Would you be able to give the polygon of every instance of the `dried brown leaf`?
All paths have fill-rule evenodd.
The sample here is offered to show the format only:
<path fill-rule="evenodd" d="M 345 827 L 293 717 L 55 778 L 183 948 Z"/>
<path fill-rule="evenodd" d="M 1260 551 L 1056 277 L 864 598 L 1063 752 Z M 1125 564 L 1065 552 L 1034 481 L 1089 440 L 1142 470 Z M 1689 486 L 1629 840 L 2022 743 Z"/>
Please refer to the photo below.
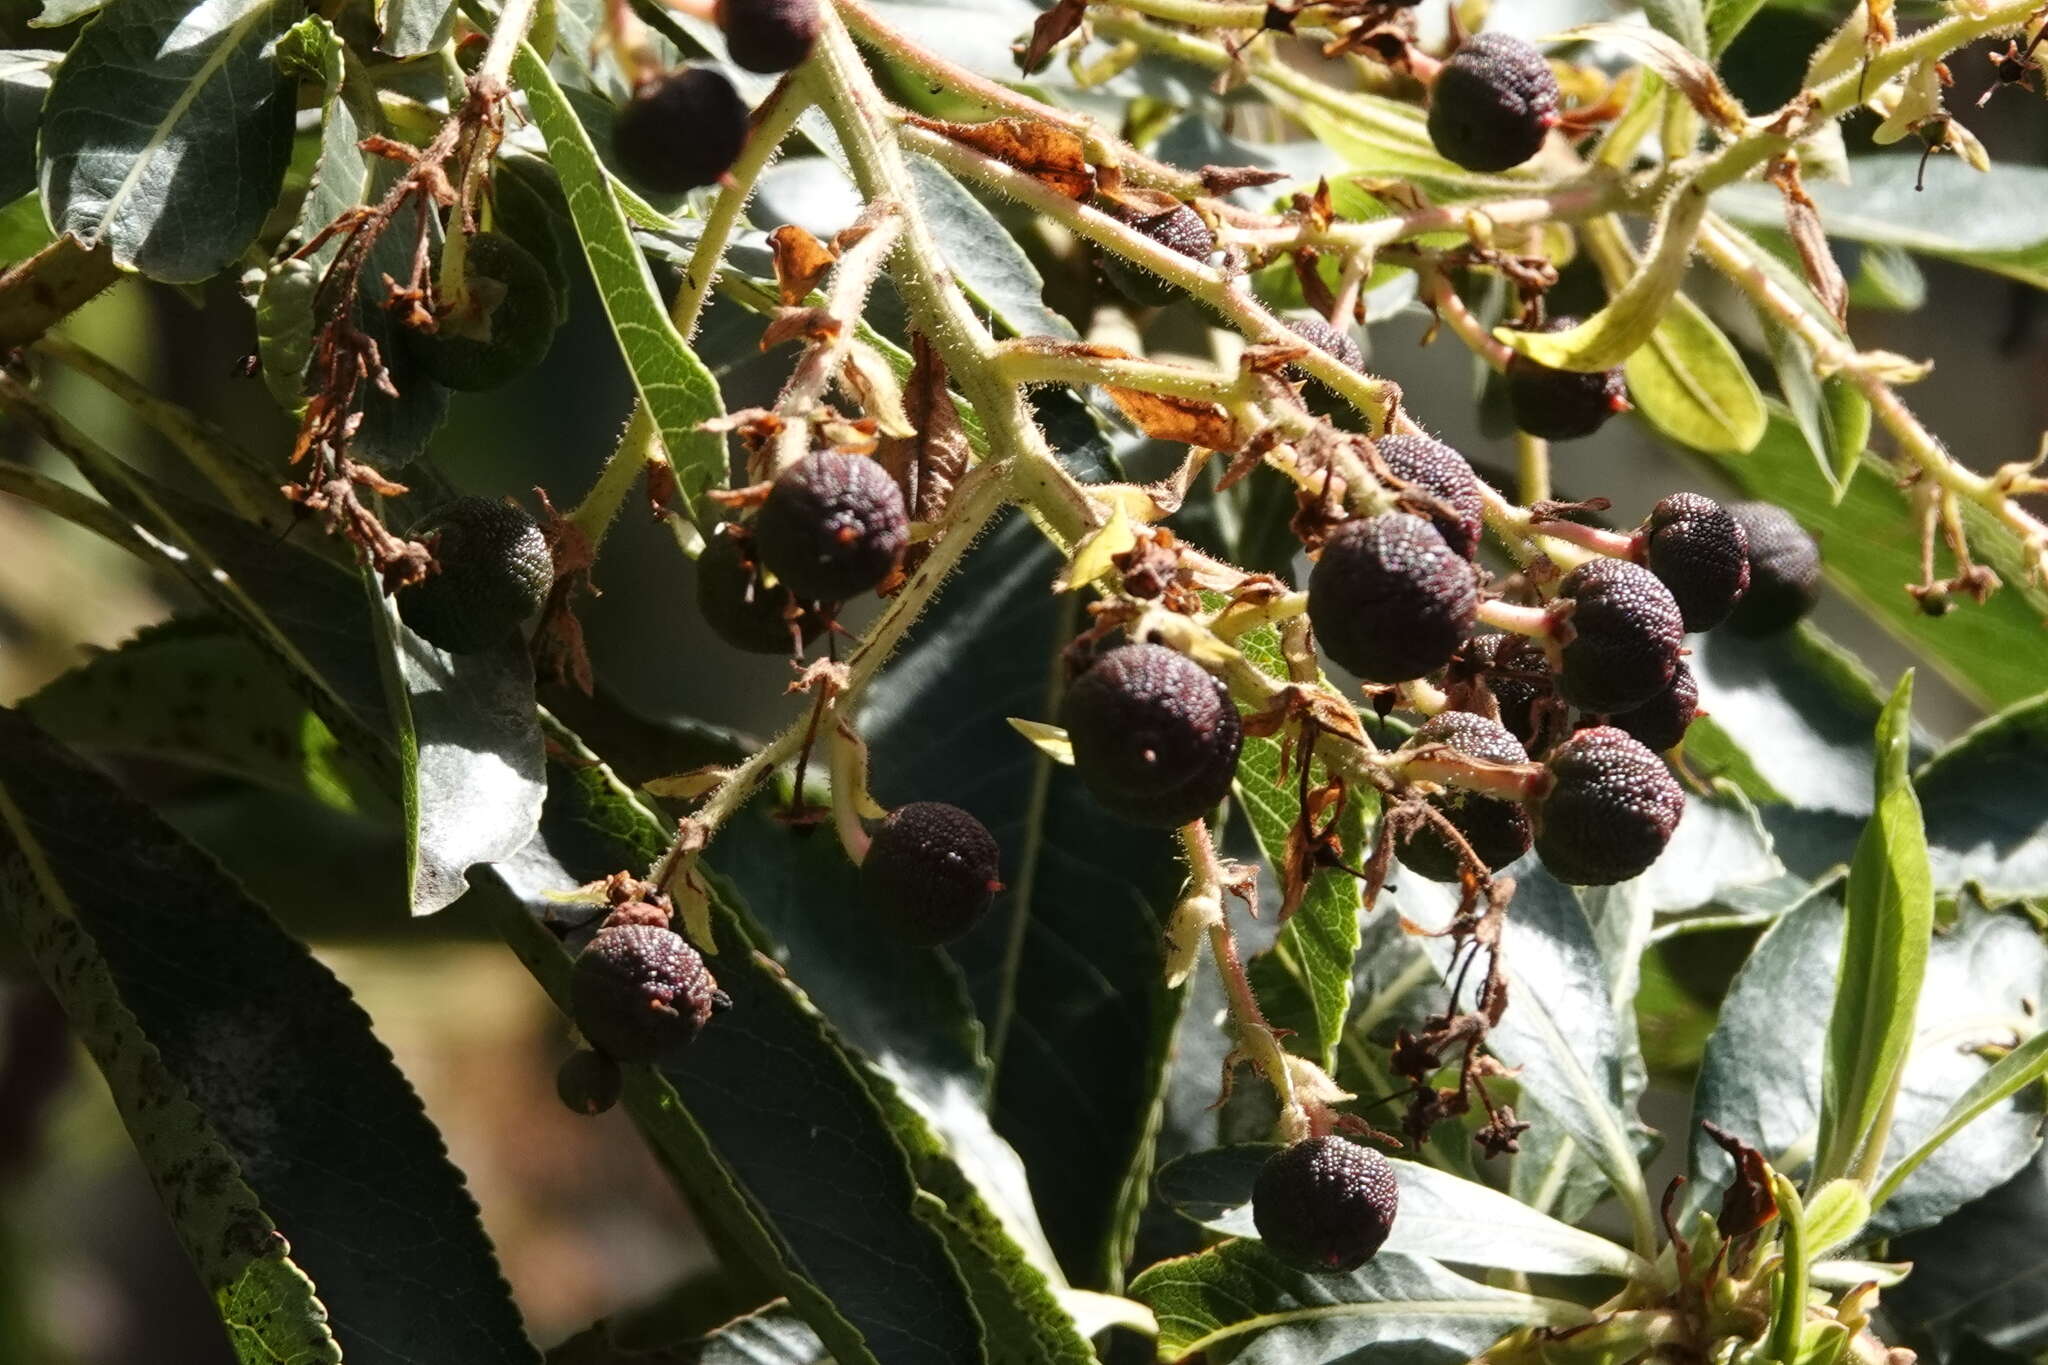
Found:
<path fill-rule="evenodd" d="M 1027 174 L 1072 200 L 1086 200 L 1096 191 L 1095 174 L 1086 159 L 1084 142 L 1077 134 L 1054 125 L 1021 118 L 1004 118 L 971 124 L 942 121 L 907 114 L 905 122 L 953 140 Z"/>
<path fill-rule="evenodd" d="M 803 228 L 784 224 L 770 234 L 769 241 L 773 254 L 773 265 L 782 305 L 791 308 L 801 303 L 836 261 L 836 253 Z"/>

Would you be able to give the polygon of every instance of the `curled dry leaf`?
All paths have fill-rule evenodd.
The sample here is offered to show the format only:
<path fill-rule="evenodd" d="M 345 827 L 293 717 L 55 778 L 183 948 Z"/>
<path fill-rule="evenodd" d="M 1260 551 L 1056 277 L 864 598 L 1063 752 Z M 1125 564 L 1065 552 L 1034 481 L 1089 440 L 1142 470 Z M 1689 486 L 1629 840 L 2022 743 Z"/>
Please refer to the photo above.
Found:
<path fill-rule="evenodd" d="M 1084 144 L 1077 134 L 1054 125 L 1020 118 L 1002 118 L 980 123 L 957 123 L 907 115 L 904 122 L 960 143 L 1027 174 L 1066 197 L 1077 201 L 1087 199 L 1096 189 L 1095 173 L 1087 163 Z"/>
<path fill-rule="evenodd" d="M 1736 1175 L 1723 1196 L 1717 1226 L 1723 1237 L 1731 1238 L 1754 1232 L 1778 1216 L 1770 1166 L 1761 1152 L 1714 1123 L 1702 1120 L 1702 1127 L 1709 1137 L 1729 1155 L 1735 1165 Z"/>
<path fill-rule="evenodd" d="M 943 518 L 954 488 L 969 469 L 970 444 L 948 387 L 948 374 L 941 356 L 922 332 L 912 336 L 913 365 L 901 395 L 908 435 L 885 434 L 875 454 L 896 482 L 914 521 L 931 524 Z M 929 552 L 928 541 L 910 546 L 903 565 L 904 574 L 911 573 Z"/>
<path fill-rule="evenodd" d="M 1156 439 L 1179 442 L 1212 450 L 1233 450 L 1241 443 L 1242 437 L 1235 419 L 1218 404 L 1200 400 L 1113 387 L 1106 390 L 1124 415 L 1149 436 Z"/>
<path fill-rule="evenodd" d="M 1808 282 L 1838 323 L 1846 323 L 1849 294 L 1848 284 L 1829 246 L 1817 205 L 1804 188 L 1798 159 L 1786 156 L 1776 161 L 1770 169 L 1769 178 L 1784 196 L 1787 230 L 1800 256 Z"/>
<path fill-rule="evenodd" d="M 836 253 L 803 228 L 785 224 L 770 234 L 769 241 L 773 254 L 773 264 L 782 306 L 794 307 L 810 294 L 818 282 L 837 259 Z"/>
<path fill-rule="evenodd" d="M 1023 72 L 1030 74 L 1041 68 L 1050 55 L 1052 49 L 1078 29 L 1085 15 L 1088 0 L 1060 0 L 1034 22 L 1030 39 L 1017 54 L 1018 65 Z"/>

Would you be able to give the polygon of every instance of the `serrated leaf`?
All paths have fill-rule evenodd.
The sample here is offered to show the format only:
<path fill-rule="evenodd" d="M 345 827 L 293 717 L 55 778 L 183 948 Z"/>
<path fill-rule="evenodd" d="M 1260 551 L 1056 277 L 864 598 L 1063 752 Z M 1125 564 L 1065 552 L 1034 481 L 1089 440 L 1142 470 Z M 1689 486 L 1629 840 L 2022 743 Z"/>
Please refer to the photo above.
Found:
<path fill-rule="evenodd" d="M 279 0 L 126 0 L 97 16 L 71 48 L 50 89 L 42 117 L 40 187 L 51 223 L 89 246 L 108 241 L 116 263 L 162 281 L 199 282 L 221 272 L 253 241 L 279 195 L 292 141 L 292 82 L 274 63 L 274 44 L 297 17 L 296 5 Z"/>
<path fill-rule="evenodd" d="M 537 711 L 533 665 L 525 641 L 512 633 L 490 650 L 457 655 L 440 650 L 406 627 L 370 572 L 363 576 L 400 759 L 406 845 L 407 901 L 414 916 L 432 914 L 453 903 L 469 889 L 469 868 L 510 858 L 534 838 L 546 792 L 542 735 Z"/>
<path fill-rule="evenodd" d="M 550 160 L 561 181 L 586 258 L 640 397 L 654 419 L 686 503 L 691 502 L 706 488 L 724 482 L 728 471 L 724 437 L 700 430 L 700 425 L 724 413 L 716 381 L 675 328 L 589 136 L 541 59 L 528 44 L 522 44 L 512 74 L 547 142 Z"/>
<path fill-rule="evenodd" d="M 1495 1289 L 1458 1276 L 1425 1259 L 1386 1253 L 1347 1275 L 1309 1275 L 1282 1267 L 1255 1242 L 1235 1241 L 1206 1252 L 1153 1266 L 1135 1279 L 1131 1292 L 1153 1309 L 1160 1326 L 1159 1349 L 1164 1360 L 1181 1361 L 1200 1351 L 1232 1351 L 1239 1365 L 1277 1365 L 1298 1361 L 1335 1362 L 1381 1347 L 1405 1365 L 1434 1365 L 1470 1359 L 1518 1326 L 1571 1326 L 1586 1320 L 1586 1311 L 1576 1305 Z"/>
<path fill-rule="evenodd" d="M 201 854 L 149 812 L 64 752 L 17 712 L 0 710 L 0 747 L 11 759 L 0 779 L 0 903 L 99 1063 L 242 1360 L 399 1365 L 426 1357 L 456 1365 L 536 1362 L 459 1174 L 406 1082 L 342 985 Z"/>
<path fill-rule="evenodd" d="M 1564 1275 L 1599 1274 L 1625 1277 L 1647 1271 L 1647 1263 L 1613 1242 L 1554 1219 L 1497 1190 L 1407 1159 L 1391 1162 L 1400 1188 L 1398 1211 L 1383 1251 L 1478 1267 Z M 1257 1238 L 1251 1211 L 1253 1185 L 1264 1162 L 1281 1148 L 1267 1144 L 1241 1144 L 1189 1154 L 1163 1166 L 1154 1181 L 1159 1197 L 1183 1215 L 1224 1236 Z"/>

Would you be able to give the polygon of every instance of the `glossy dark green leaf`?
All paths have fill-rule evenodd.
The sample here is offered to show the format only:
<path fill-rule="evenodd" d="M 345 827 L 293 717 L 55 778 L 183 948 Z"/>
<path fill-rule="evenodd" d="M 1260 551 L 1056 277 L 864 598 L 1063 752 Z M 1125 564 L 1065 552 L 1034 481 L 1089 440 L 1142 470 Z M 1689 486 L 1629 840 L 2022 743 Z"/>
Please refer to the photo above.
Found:
<path fill-rule="evenodd" d="M 1047 1235 L 1071 1281 L 1087 1288 L 1115 1284 L 1143 1193 L 1167 1050 L 1183 996 L 1162 983 L 1161 923 L 1183 880 L 1170 835 L 1124 825 L 1095 807 L 1071 769 L 1055 766 L 1009 727 L 1008 718 L 1048 719 L 1056 714 L 1058 652 L 1082 626 L 1076 599 L 1047 593 L 1060 560 L 1026 521 L 1014 516 L 984 541 L 914 630 L 907 647 L 873 692 L 860 724 L 873 754 L 872 791 L 885 806 L 915 799 L 951 800 L 982 818 L 1003 849 L 1006 890 L 980 925 L 950 950 L 968 976 L 995 1070 L 991 1110 L 997 1129 L 1023 1157 Z"/>
<path fill-rule="evenodd" d="M 0 710 L 0 748 L 10 759 L 0 777 L 0 904 L 96 1058 L 242 1360 L 404 1365 L 426 1358 L 455 1365 L 536 1362 L 463 1184 L 419 1103 L 344 987 L 202 855 L 156 817 L 61 749 L 17 712 Z"/>
<path fill-rule="evenodd" d="M 1934 900 L 1922 814 L 1909 769 L 1912 674 L 1907 673 L 1881 716 L 1876 737 L 1875 807 L 1856 848 L 1845 893 L 1847 919 L 1827 1040 L 1816 1151 L 1816 1185 L 1846 1174 L 1867 1178 L 1876 1171 L 1873 1153 L 1884 1148 L 1893 1095 L 1914 1042 L 1916 1016 L 1933 924 Z"/>
<path fill-rule="evenodd" d="M 1752 1143 L 1788 1174 L 1804 1172 L 1817 1137 L 1823 1052 L 1832 1001 L 1813 983 L 1832 979 L 1841 950 L 1843 914 L 1839 900 L 1822 892 L 1770 928 L 1735 979 L 1701 1065 L 1693 1110 Z M 1904 1158 L 1941 1124 L 1952 1106 L 1994 1063 L 1984 1050 L 2009 1047 L 2038 1028 L 2024 1002 L 2042 999 L 2048 988 L 2048 951 L 2022 920 L 1972 908 L 1953 929 L 1933 937 L 1914 1030 L 1915 1044 L 1903 1076 L 1887 1152 L 1887 1165 Z M 1916 1170 L 1872 1219 L 1873 1236 L 1930 1225 L 2014 1175 L 2039 1145 L 2039 1103 L 2024 1096 L 2002 1104 L 1964 1129 Z M 1692 1136 L 1692 1198 L 1709 1209 L 1728 1176 L 1727 1159 L 1718 1147 L 1697 1132 Z"/>
<path fill-rule="evenodd" d="M 1943 891 L 1974 883 L 1993 899 L 2033 897 L 2048 894 L 2048 782 L 2048 696 L 2019 704 L 1984 722 L 1938 752 L 1916 773 L 1914 782 L 1925 816 L 1934 883 Z"/>
<path fill-rule="evenodd" d="M 288 676 L 238 628 L 216 618 L 179 618 L 146 630 L 117 649 L 99 653 L 26 699 L 21 708 L 41 727 L 75 749 L 97 754 L 143 757 L 220 772 L 282 794 L 307 796 L 340 810 L 388 814 L 390 801 L 292 688 Z"/>
<path fill-rule="evenodd" d="M 1161 1357 L 1176 1362 L 1199 1352 L 1236 1352 L 1231 1358 L 1243 1365 L 1331 1365 L 1381 1354 L 1404 1365 L 1444 1365 L 1473 1358 L 1516 1327 L 1576 1325 L 1588 1316 L 1578 1305 L 1490 1288 L 1452 1273 L 1428 1260 L 1385 1252 L 1349 1275 L 1309 1275 L 1282 1267 L 1257 1242 L 1233 1241 L 1210 1251 L 1153 1266 L 1135 1279 L 1132 1293 L 1152 1308 L 1158 1319 Z"/>
<path fill-rule="evenodd" d="M 649 1141 L 726 1237 L 777 1283 L 842 1365 L 957 1365 L 983 1360 L 981 1330 L 958 1270 L 934 1224 L 944 1211 L 916 1189 L 907 1155 L 838 1035 L 775 963 L 753 949 L 739 915 L 720 902 L 713 908 L 721 951 L 708 962 L 732 1002 L 678 1064 L 631 1076 L 626 1100 Z M 525 901 L 505 921 L 510 942 L 558 1002 L 564 1001 L 570 957 L 540 918 L 564 914 L 560 894 L 619 870 L 641 873 L 666 845 L 666 829 L 564 734 L 564 761 L 550 762 L 548 801 L 535 843 L 494 870 Z"/>
<path fill-rule="evenodd" d="M 456 7 L 455 0 L 380 0 L 377 6 L 381 37 L 378 43 L 379 50 L 399 58 L 417 57 L 435 51 L 447 43 L 453 34 Z"/>
<path fill-rule="evenodd" d="M 91 246 L 105 239 L 119 265 L 174 283 L 204 281 L 228 266 L 253 240 L 278 197 L 291 148 L 292 82 L 274 61 L 276 41 L 299 16 L 299 7 L 284 0 L 125 0 L 98 15 L 71 47 L 52 85 L 42 117 L 40 186 L 51 223 Z"/>
<path fill-rule="evenodd" d="M 996 216 L 944 169 L 920 156 L 906 161 L 923 213 L 937 243 L 968 293 L 1008 330 L 1016 334 L 1073 338 L 1076 334 L 1070 321 L 1047 308 L 1042 300 L 1044 281 L 1038 270 Z"/>
<path fill-rule="evenodd" d="M 831 1365 L 831 1356 L 816 1334 L 787 1304 L 775 1303 L 726 1324 L 698 1339 L 652 1345 L 637 1340 L 629 1344 L 615 1342 L 603 1324 L 577 1335 L 548 1352 L 545 1365 L 631 1365 L 635 1361 L 658 1361 L 662 1365 Z"/>
<path fill-rule="evenodd" d="M 1392 1162 L 1400 1187 L 1398 1212 L 1383 1251 L 1477 1267 L 1563 1275 L 1596 1274 L 1626 1276 L 1648 1267 L 1626 1249 L 1602 1237 L 1558 1221 L 1497 1190 L 1407 1159 Z M 1177 1212 L 1224 1236 L 1257 1238 L 1251 1211 L 1253 1186 L 1260 1168 L 1279 1147 L 1267 1144 L 1241 1144 L 1195 1153 L 1164 1165 L 1155 1178 L 1155 1191 Z"/>
<path fill-rule="evenodd" d="M 22 48 L 0 52 L 0 204 L 11 203 L 36 189 L 36 129 L 51 82 L 51 72 L 64 54 L 52 50 Z"/>
<path fill-rule="evenodd" d="M 1910 1260 L 1914 1268 L 1901 1285 L 1884 1291 L 1886 1316 L 1937 1349 L 1939 1359 L 1963 1365 L 1978 1361 L 2030 1359 L 2048 1347 L 2048 1319 L 2040 1310 L 2048 1298 L 2048 1242 L 2039 1233 L 2048 1219 L 2048 1151 L 2044 1151 L 2010 1180 L 1933 1227 L 1892 1242 L 1891 1253 Z M 2011 1354 L 1993 1356 L 1987 1347 Z"/>

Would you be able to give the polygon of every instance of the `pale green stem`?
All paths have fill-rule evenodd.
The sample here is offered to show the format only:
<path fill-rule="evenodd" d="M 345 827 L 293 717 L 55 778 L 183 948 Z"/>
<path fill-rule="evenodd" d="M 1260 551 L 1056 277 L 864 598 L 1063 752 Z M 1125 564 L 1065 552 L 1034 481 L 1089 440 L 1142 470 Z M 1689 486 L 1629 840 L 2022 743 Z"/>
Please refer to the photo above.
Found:
<path fill-rule="evenodd" d="M 805 66 L 780 83 L 755 114 L 753 125 L 740 157 L 727 173 L 727 182 L 704 221 L 703 228 L 671 307 L 671 319 L 686 342 L 693 336 L 709 294 L 720 273 L 728 244 L 760 177 L 807 108 L 814 102 L 809 84 L 811 67 Z"/>
<path fill-rule="evenodd" d="M 1205 820 L 1198 819 L 1180 827 L 1179 836 L 1190 871 L 1190 885 L 1183 897 L 1187 901 L 1210 899 L 1215 903 L 1215 915 L 1206 929 L 1212 958 L 1227 998 L 1229 1019 L 1241 1051 L 1271 1086 L 1284 1116 L 1297 1109 L 1285 1051 L 1262 1013 L 1240 955 L 1223 906 L 1224 890 L 1223 867 L 1216 853 Z"/>
<path fill-rule="evenodd" d="M 1255 388 L 1242 376 L 1212 369 L 1155 361 L 1136 356 L 1104 357 L 1063 349 L 1061 343 L 1032 338 L 1002 343 L 996 362 L 1002 374 L 1013 384 L 1054 383 L 1113 386 L 1225 405 L 1241 402 L 1255 395 Z"/>
<path fill-rule="evenodd" d="M 1523 504 L 1529 505 L 1552 498 L 1549 443 L 1542 438 L 1518 431 L 1516 437 L 1519 495 Z"/>

